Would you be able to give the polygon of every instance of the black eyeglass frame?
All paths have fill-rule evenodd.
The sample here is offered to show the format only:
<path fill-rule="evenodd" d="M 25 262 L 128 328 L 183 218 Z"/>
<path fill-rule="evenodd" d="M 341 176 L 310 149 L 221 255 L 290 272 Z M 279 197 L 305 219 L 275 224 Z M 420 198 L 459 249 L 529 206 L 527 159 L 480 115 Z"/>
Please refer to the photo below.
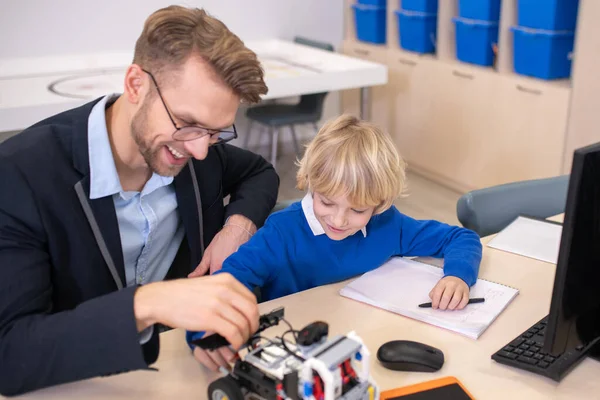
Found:
<path fill-rule="evenodd" d="M 152 73 L 142 68 L 142 71 L 149 75 L 156 89 L 160 99 L 175 129 L 172 135 L 173 139 L 179 141 L 189 141 L 196 140 L 207 135 L 210 135 L 212 139 L 214 135 L 219 135 L 218 140 L 215 144 L 225 143 L 237 138 L 238 136 L 235 124 L 232 125 L 233 130 L 215 130 L 193 125 L 183 126 L 179 127 L 176 123 L 163 97 L 158 84 Z M 185 138 L 185 136 L 190 136 L 189 138 Z"/>

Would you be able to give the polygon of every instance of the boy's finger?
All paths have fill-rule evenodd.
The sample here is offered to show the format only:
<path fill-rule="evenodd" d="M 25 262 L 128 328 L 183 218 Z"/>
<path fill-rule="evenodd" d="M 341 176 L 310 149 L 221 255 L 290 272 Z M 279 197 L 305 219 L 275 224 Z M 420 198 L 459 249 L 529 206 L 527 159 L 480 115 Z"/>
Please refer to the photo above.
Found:
<path fill-rule="evenodd" d="M 223 358 L 224 359 L 228 362 L 232 362 L 236 357 L 236 353 L 233 352 L 229 346 L 225 346 L 218 349 L 218 350 Z"/>
<path fill-rule="evenodd" d="M 462 292 L 458 291 L 456 291 L 453 296 L 448 306 L 448 307 L 449 310 L 453 310 L 457 309 L 457 308 L 462 301 L 463 299 Z"/>
<path fill-rule="evenodd" d="M 442 296 L 439 304 L 439 308 L 442 310 L 446 310 L 450 302 L 451 301 L 455 291 L 452 289 L 447 287 Z"/>
<path fill-rule="evenodd" d="M 194 358 L 198 361 L 203 365 L 212 371 L 217 371 L 218 369 L 218 365 L 213 361 L 211 357 L 208 356 L 207 352 L 202 349 L 198 347 L 197 346 L 194 350 Z"/>
<path fill-rule="evenodd" d="M 444 292 L 445 286 L 446 285 L 441 285 L 439 284 L 433 289 L 431 298 L 432 302 L 432 308 L 436 310 L 439 306 L 440 301 Z"/>
<path fill-rule="evenodd" d="M 230 368 L 230 364 L 229 363 L 222 354 L 220 350 L 221 349 L 217 349 L 212 351 L 208 351 L 209 356 L 215 364 L 224 368 L 228 369 Z"/>
<path fill-rule="evenodd" d="M 469 298 L 469 292 L 468 290 L 462 293 L 462 299 L 458 307 L 459 310 L 464 308 L 468 304 Z"/>

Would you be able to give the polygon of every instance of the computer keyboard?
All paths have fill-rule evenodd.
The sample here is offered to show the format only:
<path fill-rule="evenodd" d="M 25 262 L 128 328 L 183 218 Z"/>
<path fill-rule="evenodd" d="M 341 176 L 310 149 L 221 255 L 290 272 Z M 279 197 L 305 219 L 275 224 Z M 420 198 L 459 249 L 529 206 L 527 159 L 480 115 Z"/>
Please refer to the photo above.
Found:
<path fill-rule="evenodd" d="M 551 355 L 542 351 L 547 322 L 547 316 L 546 316 L 501 349 L 492 355 L 492 359 L 500 363 L 533 372 L 547 377 L 559 382 L 577 363 L 583 359 L 585 355 L 584 346 L 580 346 L 573 350 L 571 350 L 559 355 Z"/>

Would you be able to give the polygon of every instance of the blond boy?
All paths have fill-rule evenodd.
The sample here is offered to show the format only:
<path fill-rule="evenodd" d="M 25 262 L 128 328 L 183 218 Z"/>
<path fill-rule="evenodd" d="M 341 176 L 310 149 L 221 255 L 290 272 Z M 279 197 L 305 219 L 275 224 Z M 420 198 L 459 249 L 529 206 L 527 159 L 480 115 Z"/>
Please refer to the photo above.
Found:
<path fill-rule="evenodd" d="M 434 308 L 453 310 L 465 307 L 469 298 L 469 287 L 475 283 L 481 259 L 481 244 L 478 236 L 470 230 L 433 221 L 418 221 L 400 213 L 393 204 L 405 187 L 405 164 L 388 135 L 373 124 L 344 115 L 323 126 L 309 145 L 299 164 L 297 187 L 308 192 L 302 200 L 270 216 L 263 227 L 235 253 L 225 260 L 221 272 L 231 274 L 250 289 L 261 288 L 262 300 L 269 300 L 314 287 L 347 279 L 375 269 L 394 256 L 427 256 L 444 258 L 444 276 L 429 293 Z M 199 336 L 190 332 L 188 340 Z"/>

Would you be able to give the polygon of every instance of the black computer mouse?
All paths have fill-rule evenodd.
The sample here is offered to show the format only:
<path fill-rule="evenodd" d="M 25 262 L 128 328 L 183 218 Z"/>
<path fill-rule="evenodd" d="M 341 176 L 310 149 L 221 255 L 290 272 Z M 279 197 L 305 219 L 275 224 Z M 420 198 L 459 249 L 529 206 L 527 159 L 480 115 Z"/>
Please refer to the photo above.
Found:
<path fill-rule="evenodd" d="M 403 371 L 428 372 L 434 372 L 439 370 L 442 366 L 444 362 L 444 354 L 440 350 L 425 344 L 412 341 L 396 340 L 385 343 L 378 348 L 377 357 L 380 363 L 385 367 L 392 370 Z"/>
<path fill-rule="evenodd" d="M 308 346 L 313 344 L 319 341 L 324 337 L 328 336 L 328 324 L 322 321 L 316 321 L 308 325 L 298 332 L 296 340 L 299 345 L 304 346 Z"/>

